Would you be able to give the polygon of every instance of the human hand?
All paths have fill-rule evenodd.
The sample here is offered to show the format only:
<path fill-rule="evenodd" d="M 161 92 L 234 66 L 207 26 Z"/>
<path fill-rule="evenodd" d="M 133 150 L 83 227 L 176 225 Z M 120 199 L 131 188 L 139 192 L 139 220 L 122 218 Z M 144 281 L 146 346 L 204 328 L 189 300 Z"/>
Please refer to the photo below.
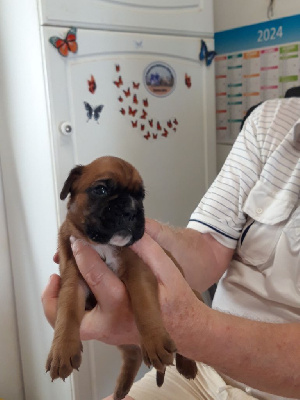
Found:
<path fill-rule="evenodd" d="M 80 335 L 82 340 L 96 339 L 112 345 L 139 343 L 139 336 L 135 324 L 126 290 L 123 284 L 118 278 L 106 265 L 95 250 L 82 240 L 75 240 L 72 246 L 74 256 L 80 272 L 94 294 L 98 304 L 93 310 L 86 312 L 83 318 L 80 329 Z M 52 275 L 49 282 L 44 291 L 42 297 L 42 301 L 45 315 L 50 324 L 54 327 L 56 317 L 59 291 L 60 289 L 60 277 L 57 275 Z M 58 262 L 57 253 L 54 257 L 54 261 Z"/>
<path fill-rule="evenodd" d="M 118 345 L 139 342 L 139 335 L 135 324 L 126 290 L 123 284 L 101 259 L 96 251 L 83 241 L 77 239 L 72 246 L 75 259 L 81 273 L 96 297 L 98 304 L 93 310 L 85 313 L 80 330 L 82 340 L 96 339 L 109 344 Z M 201 304 L 196 297 L 172 261 L 158 244 L 146 233 L 142 239 L 134 244 L 132 248 L 152 270 L 158 281 L 160 301 L 163 319 L 167 330 L 175 342 L 178 350 L 184 355 L 187 338 L 187 325 L 191 325 L 188 331 L 192 331 L 195 316 Z M 58 275 L 53 275 L 42 296 L 45 315 L 53 327 L 55 322 L 60 281 Z"/>

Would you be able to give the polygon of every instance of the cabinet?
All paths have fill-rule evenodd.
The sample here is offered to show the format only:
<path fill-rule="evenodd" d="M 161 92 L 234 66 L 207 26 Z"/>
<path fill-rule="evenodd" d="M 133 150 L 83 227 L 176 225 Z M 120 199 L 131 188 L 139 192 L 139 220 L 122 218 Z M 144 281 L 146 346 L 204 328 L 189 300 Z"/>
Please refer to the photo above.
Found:
<path fill-rule="evenodd" d="M 160 33 L 181 35 L 213 37 L 213 9 L 212 0 L 66 0 L 62 1 L 58 0 L 40 0 L 39 4 L 41 24 L 45 25 L 66 26 L 73 26 L 109 30 L 130 31 Z"/>
<path fill-rule="evenodd" d="M 51 259 L 55 251 L 57 229 L 65 213 L 65 204 L 59 200 L 59 192 L 68 171 L 75 163 L 85 163 L 98 156 L 108 153 L 126 158 L 137 166 L 144 178 L 147 191 L 146 211 L 149 216 L 183 226 L 200 197 L 215 176 L 214 66 L 207 67 L 199 62 L 200 41 L 204 36 L 209 49 L 213 48 L 212 4 L 210 0 L 166 2 L 150 2 L 77 1 L 46 1 L 39 5 L 39 12 L 35 0 L 18 1 L 12 0 L 0 4 L 0 51 L 3 105 L 1 112 L 6 128 L 0 130 L 1 144 L 0 150 L 14 281 L 25 400 L 95 400 L 105 396 L 112 390 L 120 364 L 117 349 L 97 343 L 89 343 L 84 345 L 84 362 L 81 369 L 65 382 L 51 382 L 43 368 L 52 339 L 52 330 L 44 318 L 40 300 L 41 293 L 51 274 L 58 271 Z M 146 76 L 152 65 L 164 65 L 164 71 L 170 70 L 175 83 L 165 96 L 157 96 L 147 87 Z M 71 26 L 77 27 L 78 52 L 63 58 L 49 42 L 51 36 L 64 38 Z M 105 105 L 98 120 L 87 117 L 84 101 L 94 107 L 100 104 Z M 147 108 L 147 131 L 142 131 L 143 106 Z M 92 74 L 98 86 L 94 94 L 88 91 Z M 135 119 L 129 117 L 129 106 L 136 111 Z M 123 81 L 123 87 L 116 87 L 120 75 Z M 63 130 L 66 124 L 71 126 L 72 133 Z M 129 97 L 122 91 L 129 88 L 131 92 Z M 162 136 L 164 129 L 168 130 L 168 136 Z M 121 112 L 122 107 L 126 109 L 125 117 Z M 137 120 L 138 129 L 131 124 Z M 148 98 L 148 107 L 142 102 Z M 140 86 L 134 90 L 133 82 Z M 134 102 L 136 93 L 138 104 Z"/>

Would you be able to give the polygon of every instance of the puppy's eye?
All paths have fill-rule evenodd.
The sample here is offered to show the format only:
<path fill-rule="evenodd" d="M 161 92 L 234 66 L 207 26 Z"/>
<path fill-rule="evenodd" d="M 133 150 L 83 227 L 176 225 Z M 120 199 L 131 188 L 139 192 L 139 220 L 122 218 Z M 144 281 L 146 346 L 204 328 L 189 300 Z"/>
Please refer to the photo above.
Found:
<path fill-rule="evenodd" d="M 98 185 L 96 186 L 92 189 L 92 193 L 99 196 L 106 196 L 108 194 L 108 190 L 106 186 L 102 185 Z"/>

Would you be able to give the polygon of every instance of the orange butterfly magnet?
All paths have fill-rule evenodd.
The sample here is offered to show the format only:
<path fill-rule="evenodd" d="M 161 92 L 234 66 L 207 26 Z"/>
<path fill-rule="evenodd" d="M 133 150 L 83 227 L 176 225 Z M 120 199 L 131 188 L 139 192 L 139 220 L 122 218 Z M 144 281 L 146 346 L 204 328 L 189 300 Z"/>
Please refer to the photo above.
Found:
<path fill-rule="evenodd" d="M 58 50 L 59 54 L 65 57 L 67 57 L 69 53 L 69 52 L 76 53 L 78 50 L 78 45 L 76 41 L 76 36 L 77 28 L 73 27 L 67 32 L 66 38 L 62 39 L 56 36 L 53 36 L 49 38 L 49 42 Z"/>
<path fill-rule="evenodd" d="M 94 94 L 97 87 L 96 82 L 93 75 L 91 75 L 91 79 L 89 81 L 88 79 L 88 83 L 89 91 L 93 94 Z"/>

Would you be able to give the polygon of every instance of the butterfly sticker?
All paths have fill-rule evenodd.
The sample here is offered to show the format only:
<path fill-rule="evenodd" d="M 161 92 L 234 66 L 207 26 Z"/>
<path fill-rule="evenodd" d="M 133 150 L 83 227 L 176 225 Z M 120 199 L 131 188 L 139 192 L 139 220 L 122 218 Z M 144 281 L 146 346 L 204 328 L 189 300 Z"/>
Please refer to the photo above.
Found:
<path fill-rule="evenodd" d="M 144 135 L 144 137 L 147 141 L 150 137 L 151 136 L 149 131 L 148 130 L 147 135 Z"/>
<path fill-rule="evenodd" d="M 126 112 L 124 108 L 121 108 L 120 111 L 123 116 L 124 114 L 125 116 Z"/>
<path fill-rule="evenodd" d="M 114 81 L 114 84 L 119 88 L 123 85 L 123 81 L 121 76 L 119 76 L 118 81 Z"/>
<path fill-rule="evenodd" d="M 140 83 L 132 82 L 133 84 L 133 89 L 139 89 Z"/>
<path fill-rule="evenodd" d="M 191 86 L 191 77 L 187 74 L 185 74 L 185 84 L 189 89 Z"/>
<path fill-rule="evenodd" d="M 129 87 L 127 91 L 125 90 L 123 90 L 124 94 L 126 98 L 130 96 L 131 95 L 130 90 L 130 89 Z"/>
<path fill-rule="evenodd" d="M 84 101 L 84 105 L 87 112 L 87 116 L 88 118 L 87 122 L 89 122 L 89 120 L 93 119 L 98 123 L 99 123 L 98 121 L 100 117 L 100 115 L 104 107 L 104 105 L 99 105 L 93 108 L 89 103 L 85 102 Z"/>
<path fill-rule="evenodd" d="M 76 41 L 76 33 L 77 29 L 73 26 L 67 33 L 66 38 L 62 39 L 56 36 L 53 36 L 49 38 L 49 42 L 58 50 L 59 54 L 65 57 L 67 57 L 69 53 L 69 52 L 76 53 L 78 50 L 78 45 Z"/>
<path fill-rule="evenodd" d="M 143 108 L 143 111 L 141 112 L 143 112 L 141 116 L 139 117 L 142 119 L 146 119 L 146 118 L 148 114 Z"/>
<path fill-rule="evenodd" d="M 143 48 L 143 41 L 142 40 L 140 41 L 136 41 L 135 39 L 134 43 L 135 41 L 135 47 L 136 49 Z"/>
<path fill-rule="evenodd" d="M 116 72 L 119 72 L 120 70 L 120 65 L 118 64 L 115 65 Z"/>
<path fill-rule="evenodd" d="M 201 47 L 199 57 L 200 61 L 205 61 L 206 66 L 212 65 L 211 64 L 212 62 L 217 53 L 214 51 L 208 51 L 207 46 L 204 40 L 201 40 Z"/>
<path fill-rule="evenodd" d="M 164 127 L 164 134 L 163 132 L 161 136 L 166 137 L 168 136 L 168 132 Z"/>
<path fill-rule="evenodd" d="M 134 128 L 138 127 L 137 126 L 137 122 L 139 121 L 135 120 L 137 121 L 131 121 L 133 129 Z"/>
<path fill-rule="evenodd" d="M 143 99 L 143 101 L 144 107 L 148 107 L 148 99 L 146 98 L 147 99 Z"/>
<path fill-rule="evenodd" d="M 137 96 L 135 93 L 133 97 L 133 102 L 134 104 L 138 104 Z"/>
<path fill-rule="evenodd" d="M 97 87 L 95 80 L 93 75 L 91 75 L 91 79 L 89 81 L 88 79 L 88 83 L 89 91 L 93 94 L 94 94 Z"/>
<path fill-rule="evenodd" d="M 128 114 L 133 116 L 134 118 L 137 112 L 137 109 L 133 110 L 129 105 L 128 110 Z"/>

